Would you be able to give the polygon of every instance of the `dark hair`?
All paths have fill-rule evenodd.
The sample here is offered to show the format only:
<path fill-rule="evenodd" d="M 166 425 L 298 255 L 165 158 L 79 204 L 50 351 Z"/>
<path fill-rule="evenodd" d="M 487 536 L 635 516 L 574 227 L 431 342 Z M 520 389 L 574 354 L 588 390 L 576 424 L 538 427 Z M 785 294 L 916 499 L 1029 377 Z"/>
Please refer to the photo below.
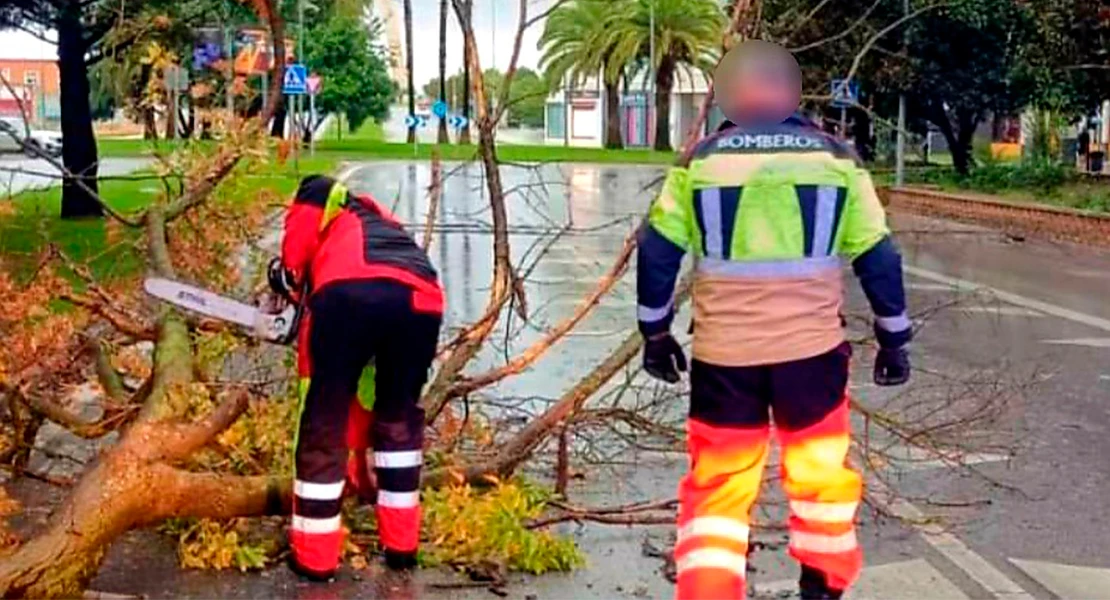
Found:
<path fill-rule="evenodd" d="M 721 132 L 725 130 L 730 128 L 735 127 L 735 124 L 728 119 L 725 119 L 717 128 L 716 132 Z"/>

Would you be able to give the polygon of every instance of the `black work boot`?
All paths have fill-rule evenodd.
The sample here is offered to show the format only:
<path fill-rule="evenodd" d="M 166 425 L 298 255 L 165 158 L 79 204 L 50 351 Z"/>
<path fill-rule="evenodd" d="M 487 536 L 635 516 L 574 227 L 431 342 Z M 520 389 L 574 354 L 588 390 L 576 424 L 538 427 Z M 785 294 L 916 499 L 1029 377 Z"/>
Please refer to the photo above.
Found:
<path fill-rule="evenodd" d="M 388 568 L 395 571 L 408 571 L 416 568 L 417 565 L 416 552 L 407 552 L 393 551 L 387 549 L 385 552 L 385 563 Z"/>
<path fill-rule="evenodd" d="M 799 586 L 800 596 L 802 600 L 840 600 L 843 594 L 843 590 L 834 589 L 829 587 L 825 574 L 821 571 L 815 568 L 804 565 L 802 565 L 801 575 L 799 581 Z"/>

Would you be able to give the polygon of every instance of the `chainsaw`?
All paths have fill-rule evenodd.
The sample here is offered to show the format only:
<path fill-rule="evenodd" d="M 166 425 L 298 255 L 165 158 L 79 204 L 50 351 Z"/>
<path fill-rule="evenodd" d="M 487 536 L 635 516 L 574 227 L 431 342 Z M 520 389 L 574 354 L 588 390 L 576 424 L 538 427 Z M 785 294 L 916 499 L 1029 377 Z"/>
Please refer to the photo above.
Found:
<path fill-rule="evenodd" d="M 152 277 L 144 280 L 144 290 L 150 295 L 180 308 L 241 326 L 253 336 L 266 341 L 278 344 L 289 344 L 295 339 L 302 312 L 303 303 L 289 304 L 279 312 L 274 313 L 268 312 L 261 307 L 252 305 L 220 295 L 208 290 L 166 278 Z"/>

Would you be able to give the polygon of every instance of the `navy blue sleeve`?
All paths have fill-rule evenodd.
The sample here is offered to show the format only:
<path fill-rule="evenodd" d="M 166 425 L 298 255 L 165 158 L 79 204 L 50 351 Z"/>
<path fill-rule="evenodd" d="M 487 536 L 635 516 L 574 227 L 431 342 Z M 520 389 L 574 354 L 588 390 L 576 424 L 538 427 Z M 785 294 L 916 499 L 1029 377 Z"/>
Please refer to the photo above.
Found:
<path fill-rule="evenodd" d="M 853 261 L 852 266 L 875 315 L 875 331 L 880 347 L 900 347 L 912 340 L 912 323 L 907 316 L 901 256 L 890 236 L 886 236 L 870 249 L 859 256 Z"/>
<path fill-rule="evenodd" d="M 647 337 L 669 331 L 674 317 L 673 295 L 677 277 L 685 251 L 657 232 L 650 224 L 645 222 L 638 235 L 637 287 L 637 315 L 640 332 Z"/>

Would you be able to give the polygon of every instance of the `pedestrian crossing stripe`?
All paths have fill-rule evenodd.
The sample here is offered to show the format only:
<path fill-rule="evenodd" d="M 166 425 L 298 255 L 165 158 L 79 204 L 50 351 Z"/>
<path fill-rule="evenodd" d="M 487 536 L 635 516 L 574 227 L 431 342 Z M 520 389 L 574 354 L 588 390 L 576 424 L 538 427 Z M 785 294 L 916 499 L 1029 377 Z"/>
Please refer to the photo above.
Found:
<path fill-rule="evenodd" d="M 926 559 L 913 559 L 864 568 L 857 583 L 844 595 L 845 600 L 936 599 L 966 600 L 972 596 L 954 583 Z M 1011 558 L 1007 561 L 1035 582 L 1062 600 L 1084 600 L 1105 596 L 1110 587 L 1110 568 L 1071 565 Z M 781 580 L 768 583 L 755 582 L 753 600 L 782 597 L 797 592 L 797 580 Z M 994 597 L 1008 597 L 1005 593 Z"/>
<path fill-rule="evenodd" d="M 1082 600 L 1099 597 L 1105 597 L 1110 591 L 1110 568 L 1103 568 L 1050 563 L 1040 561 L 1012 559 L 1009 562 L 1062 600 Z"/>
<path fill-rule="evenodd" d="M 1041 343 L 1053 345 L 1072 345 L 1099 348 L 1110 348 L 1110 338 L 1077 338 L 1075 339 L 1066 339 L 1042 340 Z"/>

